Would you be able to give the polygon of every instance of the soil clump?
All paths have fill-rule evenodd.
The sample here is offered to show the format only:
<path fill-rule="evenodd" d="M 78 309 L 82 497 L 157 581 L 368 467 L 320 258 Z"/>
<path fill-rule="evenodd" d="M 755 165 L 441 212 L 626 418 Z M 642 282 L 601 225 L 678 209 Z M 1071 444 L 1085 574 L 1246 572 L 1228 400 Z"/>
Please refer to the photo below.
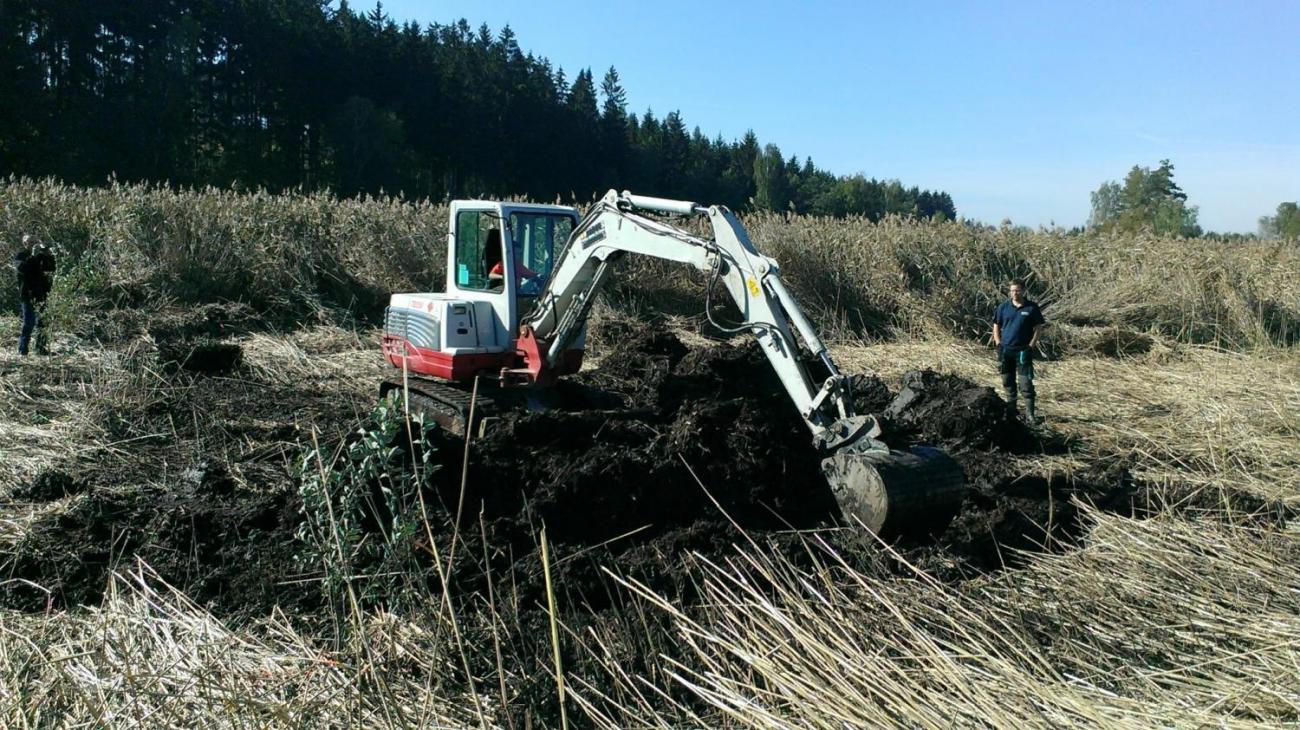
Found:
<path fill-rule="evenodd" d="M 3 605 L 29 611 L 98 603 L 111 572 L 130 569 L 136 557 L 145 560 L 162 577 L 225 616 L 277 605 L 290 608 L 311 594 L 293 587 L 293 528 L 298 518 L 287 493 L 253 493 L 239 489 L 221 467 L 200 465 L 187 470 L 179 482 L 167 489 L 96 490 L 75 497 L 66 508 L 36 523 L 5 562 L 5 573 L 25 579 L 8 586 Z"/>

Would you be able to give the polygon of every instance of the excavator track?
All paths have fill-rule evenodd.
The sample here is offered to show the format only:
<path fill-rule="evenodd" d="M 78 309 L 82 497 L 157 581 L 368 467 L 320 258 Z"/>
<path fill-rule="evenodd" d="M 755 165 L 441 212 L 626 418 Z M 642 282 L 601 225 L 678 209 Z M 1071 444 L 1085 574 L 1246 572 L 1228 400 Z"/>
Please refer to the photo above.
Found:
<path fill-rule="evenodd" d="M 404 391 L 409 399 L 409 407 L 412 414 L 419 414 L 433 421 L 450 434 L 463 437 L 468 431 L 479 437 L 499 410 L 494 398 L 485 392 L 475 393 L 471 390 L 424 378 L 412 377 L 405 382 L 395 379 L 384 380 L 380 388 L 381 398 L 395 391 L 401 398 Z"/>

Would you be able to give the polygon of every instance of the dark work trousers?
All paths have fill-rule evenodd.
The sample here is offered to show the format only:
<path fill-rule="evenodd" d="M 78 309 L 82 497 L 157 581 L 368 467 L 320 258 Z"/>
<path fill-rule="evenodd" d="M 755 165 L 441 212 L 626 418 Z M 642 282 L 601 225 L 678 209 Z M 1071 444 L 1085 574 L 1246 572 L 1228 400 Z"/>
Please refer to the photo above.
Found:
<path fill-rule="evenodd" d="M 21 328 L 18 343 L 18 354 L 27 356 L 33 333 L 40 325 L 40 318 L 38 310 L 39 305 L 35 302 L 23 299 L 20 304 Z"/>
<path fill-rule="evenodd" d="M 999 369 L 1001 375 L 1005 398 L 1013 405 L 1017 398 L 1017 391 L 1028 400 L 1033 400 L 1036 396 L 1034 385 L 1033 351 L 1028 348 L 1000 348 Z"/>

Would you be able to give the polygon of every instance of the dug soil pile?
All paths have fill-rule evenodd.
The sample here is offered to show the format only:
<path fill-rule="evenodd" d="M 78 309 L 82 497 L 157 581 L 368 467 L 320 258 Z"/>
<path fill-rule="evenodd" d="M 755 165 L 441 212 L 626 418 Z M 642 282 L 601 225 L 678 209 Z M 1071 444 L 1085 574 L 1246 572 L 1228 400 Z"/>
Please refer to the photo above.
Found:
<path fill-rule="evenodd" d="M 491 546 L 516 556 L 533 554 L 543 524 L 558 554 L 597 554 L 585 567 L 577 561 L 559 566 L 561 582 L 590 605 L 601 605 L 610 588 L 599 576 L 600 560 L 668 595 L 687 597 L 681 557 L 692 551 L 722 557 L 736 544 L 754 538 L 801 553 L 798 531 L 817 530 L 819 540 L 848 555 L 879 551 L 870 537 L 843 526 L 807 431 L 762 352 L 752 341 L 693 348 L 665 329 L 627 328 L 601 338 L 617 341 L 597 369 L 576 378 L 563 399 L 572 409 L 510 415 L 497 421 L 488 436 L 471 444 L 465 483 L 470 486 L 461 501 L 462 447 L 458 442 L 443 443 L 442 502 L 475 523 L 483 514 Z M 1005 404 L 991 388 L 929 370 L 908 373 L 898 394 L 875 376 L 855 376 L 852 387 L 858 412 L 878 414 L 891 448 L 928 444 L 943 448 L 965 468 L 972 493 L 956 520 L 942 534 L 921 536 L 898 546 L 909 559 L 954 580 L 998 568 L 1017 560 L 1008 548 L 1031 550 L 1066 547 L 1081 528 L 1071 496 L 1129 513 L 1138 490 L 1125 472 L 1032 476 L 1020 473 L 1016 456 L 1066 449 L 1069 445 L 1047 440 L 1007 415 Z M 531 587 L 534 599 L 543 586 L 514 575 L 512 588 Z M 598 407 L 584 409 L 592 392 L 600 394 Z"/>
<path fill-rule="evenodd" d="M 536 606 L 544 590 L 536 550 L 543 525 L 554 547 L 556 577 L 564 594 L 597 610 L 614 598 L 602 568 L 610 566 L 676 598 L 691 597 L 685 555 L 727 556 L 733 545 L 753 538 L 795 555 L 806 551 L 799 531 L 816 529 L 820 540 L 847 555 L 876 561 L 877 546 L 856 529 L 837 529 L 838 516 L 808 433 L 759 348 L 751 341 L 690 348 L 667 329 L 606 323 L 599 339 L 616 344 L 606 349 L 600 366 L 561 386 L 566 409 L 501 416 L 487 436 L 472 443 L 464 471 L 462 441 L 439 439 L 437 457 L 434 537 L 441 542 L 457 531 L 469 558 L 448 577 L 460 590 L 480 591 L 488 575 L 505 582 L 515 605 Z M 244 430 L 236 434 L 245 447 L 196 459 L 197 432 L 173 447 L 155 442 L 150 463 L 187 465 L 169 480 L 138 475 L 124 482 L 82 464 L 49 471 L 10 497 L 25 504 L 67 499 L 65 508 L 46 510 L 0 560 L 0 578 L 12 581 L 0 603 L 28 610 L 98 602 L 110 570 L 141 556 L 172 584 L 220 613 L 259 614 L 276 604 L 308 611 L 319 598 L 317 584 L 293 558 L 300 511 L 292 464 L 299 456 L 280 434 L 263 448 Z M 991 389 L 935 372 L 912 372 L 896 394 L 875 376 L 856 377 L 853 392 L 860 411 L 880 414 L 891 447 L 928 443 L 946 450 L 965 468 L 972 491 L 960 515 L 944 533 L 898 547 L 906 557 L 953 581 L 1015 561 L 1006 548 L 1040 549 L 1067 545 L 1079 530 L 1072 495 L 1126 512 L 1138 490 L 1123 472 L 1025 476 L 1014 457 L 1069 445 L 1048 443 L 1006 415 L 1004 404 Z M 340 421 L 315 425 L 323 432 L 346 433 L 353 425 L 319 388 L 254 382 L 256 375 L 231 362 L 239 381 L 179 371 L 168 376 L 185 381 L 184 404 L 230 418 L 268 422 L 279 404 L 300 402 L 318 418 Z M 223 399 L 238 381 L 249 397 Z M 259 475 L 256 480 L 230 478 L 231 473 Z M 284 431 L 305 434 L 286 420 Z"/>

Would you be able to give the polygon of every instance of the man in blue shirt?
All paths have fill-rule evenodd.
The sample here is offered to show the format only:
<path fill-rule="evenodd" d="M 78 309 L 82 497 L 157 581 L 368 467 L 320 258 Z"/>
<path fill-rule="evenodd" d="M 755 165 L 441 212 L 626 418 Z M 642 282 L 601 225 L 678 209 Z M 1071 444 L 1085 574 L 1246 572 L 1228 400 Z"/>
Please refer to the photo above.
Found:
<path fill-rule="evenodd" d="M 1009 282 L 1009 299 L 998 306 L 993 315 L 993 339 L 999 354 L 999 369 L 1009 413 L 1014 416 L 1017 411 L 1017 390 L 1024 395 L 1027 421 L 1032 424 L 1036 421 L 1033 357 L 1034 349 L 1038 344 L 1040 331 L 1045 321 L 1038 304 L 1026 298 L 1024 282 L 1018 278 Z"/>

